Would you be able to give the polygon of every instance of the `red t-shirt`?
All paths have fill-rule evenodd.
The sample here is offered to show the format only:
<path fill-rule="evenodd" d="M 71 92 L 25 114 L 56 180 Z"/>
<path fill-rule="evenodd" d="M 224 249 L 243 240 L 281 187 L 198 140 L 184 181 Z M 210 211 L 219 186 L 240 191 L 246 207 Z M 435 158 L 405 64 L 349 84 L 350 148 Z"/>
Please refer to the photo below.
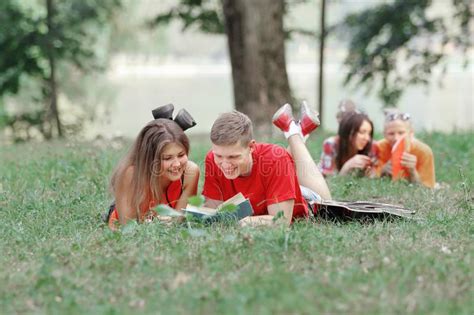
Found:
<path fill-rule="evenodd" d="M 169 206 L 175 208 L 176 204 L 179 199 L 181 195 L 182 189 L 182 180 L 177 180 L 171 183 L 167 188 L 166 193 L 161 203 Z M 142 217 L 151 209 L 158 205 L 158 202 L 150 198 L 140 206 L 140 210 Z M 109 222 L 108 223 L 109 227 L 114 228 L 115 224 L 119 219 L 118 212 L 116 206 L 115 207 L 111 214 L 109 218 Z"/>
<path fill-rule="evenodd" d="M 304 217 L 308 216 L 308 209 L 307 204 L 302 196 L 295 169 L 294 161 L 285 149 L 279 146 L 272 144 L 256 143 L 255 149 L 252 153 L 253 163 L 252 169 L 250 175 L 245 177 L 241 177 L 231 180 L 227 179 L 222 172 L 214 162 L 214 156 L 212 151 L 208 152 L 205 163 L 205 180 L 202 194 L 209 199 L 225 201 L 240 192 L 248 199 L 252 205 L 254 211 L 253 215 L 264 215 L 268 214 L 267 206 L 292 199 L 295 201 L 293 214 L 293 218 Z"/>

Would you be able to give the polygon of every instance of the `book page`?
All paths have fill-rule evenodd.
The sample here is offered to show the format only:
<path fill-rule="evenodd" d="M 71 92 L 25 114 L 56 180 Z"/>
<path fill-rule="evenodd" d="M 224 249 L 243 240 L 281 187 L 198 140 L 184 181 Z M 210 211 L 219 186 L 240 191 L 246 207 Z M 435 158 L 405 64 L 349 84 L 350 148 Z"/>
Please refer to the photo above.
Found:
<path fill-rule="evenodd" d="M 206 207 L 198 207 L 188 204 L 184 210 L 188 212 L 192 212 L 207 215 L 212 215 L 216 214 L 217 210 L 215 209 L 210 208 Z"/>
<path fill-rule="evenodd" d="M 237 194 L 223 202 L 221 205 L 219 205 L 218 209 L 220 209 L 226 205 L 232 204 L 234 205 L 238 205 L 245 201 L 246 199 L 243 195 L 242 193 L 239 193 Z"/>

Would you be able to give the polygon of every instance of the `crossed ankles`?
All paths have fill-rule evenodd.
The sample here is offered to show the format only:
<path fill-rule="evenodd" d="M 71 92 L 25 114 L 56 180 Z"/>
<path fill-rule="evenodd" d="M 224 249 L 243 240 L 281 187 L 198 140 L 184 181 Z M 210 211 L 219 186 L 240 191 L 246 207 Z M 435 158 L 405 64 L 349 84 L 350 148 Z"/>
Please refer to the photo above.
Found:
<path fill-rule="evenodd" d="M 291 105 L 287 103 L 275 112 L 272 119 L 272 123 L 282 131 L 287 139 L 294 135 L 300 135 L 303 140 L 306 140 L 310 133 L 317 129 L 320 124 L 319 117 L 319 113 L 309 107 L 307 103 L 304 100 L 301 105 L 300 119 L 297 121 L 293 116 Z"/>

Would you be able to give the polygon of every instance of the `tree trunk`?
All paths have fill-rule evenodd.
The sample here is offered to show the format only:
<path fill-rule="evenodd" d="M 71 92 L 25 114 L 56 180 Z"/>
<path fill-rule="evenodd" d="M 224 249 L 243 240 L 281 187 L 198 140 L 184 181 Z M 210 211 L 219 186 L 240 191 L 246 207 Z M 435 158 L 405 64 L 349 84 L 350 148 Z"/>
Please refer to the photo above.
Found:
<path fill-rule="evenodd" d="M 223 0 L 224 16 L 232 69 L 235 104 L 236 109 L 247 114 L 252 120 L 257 128 L 261 130 L 268 130 L 273 113 L 286 102 L 292 102 L 286 67 L 283 24 L 284 0 Z"/>
<path fill-rule="evenodd" d="M 54 7 L 53 0 L 46 0 L 47 10 L 48 41 L 48 59 L 50 70 L 50 76 L 48 79 L 48 89 L 50 105 L 48 113 L 48 118 L 52 125 L 55 124 L 56 126 L 58 138 L 63 136 L 62 127 L 59 114 L 57 103 L 57 95 L 56 72 L 56 66 L 54 50 L 52 43 L 54 35 L 53 17 L 54 13 Z"/>
<path fill-rule="evenodd" d="M 321 0 L 321 7 L 320 30 L 320 38 L 319 61 L 319 69 L 318 92 L 318 109 L 320 116 L 320 121 L 323 122 L 323 117 L 324 87 L 323 83 L 324 75 L 324 55 L 325 43 L 326 31 L 325 22 L 326 0 Z"/>

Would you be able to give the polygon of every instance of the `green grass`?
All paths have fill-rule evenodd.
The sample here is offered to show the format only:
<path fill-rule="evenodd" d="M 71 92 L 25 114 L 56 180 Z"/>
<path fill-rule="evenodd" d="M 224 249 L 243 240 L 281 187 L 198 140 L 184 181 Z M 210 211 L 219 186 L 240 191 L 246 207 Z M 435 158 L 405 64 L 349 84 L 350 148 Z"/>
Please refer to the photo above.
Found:
<path fill-rule="evenodd" d="M 120 232 L 110 232 L 98 218 L 111 200 L 107 190 L 108 179 L 114 165 L 123 152 L 104 145 L 54 143 L 7 146 L 0 148 L 0 313 L 79 314 L 126 314 L 131 313 L 178 314 L 313 314 L 317 313 L 386 314 L 474 314 L 473 298 L 473 204 L 474 156 L 473 133 L 419 135 L 435 152 L 437 180 L 443 184 L 439 190 L 433 191 L 400 182 L 354 178 L 330 178 L 329 183 L 334 199 L 369 199 L 403 204 L 418 211 L 416 220 L 338 223 L 323 221 L 295 223 L 290 229 L 276 228 L 243 229 L 233 226 L 200 227 L 166 226 L 156 223 L 133 226 Z M 191 159 L 202 162 L 209 144 L 194 144 Z M 318 157 L 323 135 L 310 140 L 312 155 Z"/>

